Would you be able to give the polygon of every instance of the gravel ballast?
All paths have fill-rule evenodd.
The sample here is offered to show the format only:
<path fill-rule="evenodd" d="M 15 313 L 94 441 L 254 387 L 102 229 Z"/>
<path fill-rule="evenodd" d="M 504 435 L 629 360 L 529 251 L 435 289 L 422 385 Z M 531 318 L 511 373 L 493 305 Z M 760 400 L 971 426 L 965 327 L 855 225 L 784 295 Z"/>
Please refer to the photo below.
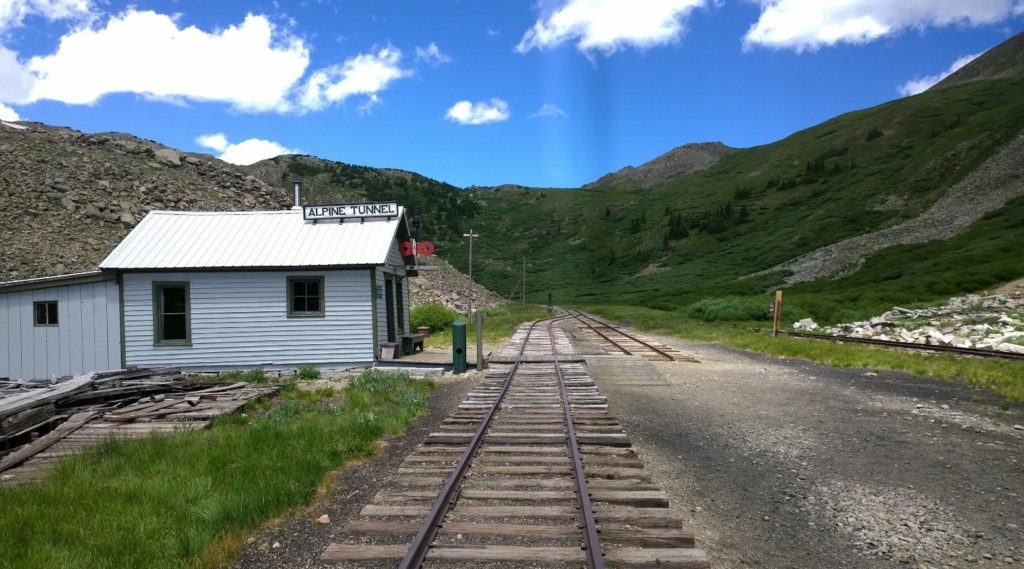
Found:
<path fill-rule="evenodd" d="M 715 345 L 689 343 L 672 338 L 653 337 L 697 358 L 703 363 L 655 363 L 666 378 L 663 386 L 633 387 L 609 382 L 599 385 L 661 487 L 669 493 L 673 504 L 692 516 L 688 523 L 716 569 L 751 567 L 790 568 L 827 567 L 1024 567 L 1024 432 L 1013 427 L 1024 423 L 1024 408 L 1018 404 L 1003 412 L 992 395 L 958 385 L 898 373 L 834 368 L 773 358 Z"/>

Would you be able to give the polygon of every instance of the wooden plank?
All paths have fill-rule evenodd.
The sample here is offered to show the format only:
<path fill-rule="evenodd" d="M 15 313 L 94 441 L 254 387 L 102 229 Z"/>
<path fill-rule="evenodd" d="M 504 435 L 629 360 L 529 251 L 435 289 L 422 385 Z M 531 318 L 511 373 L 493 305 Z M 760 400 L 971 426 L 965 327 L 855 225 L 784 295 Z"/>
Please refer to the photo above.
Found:
<path fill-rule="evenodd" d="M 695 544 L 693 533 L 679 528 L 655 528 L 615 527 L 601 526 L 600 530 L 602 543 L 610 543 L 640 547 L 673 548 L 692 548 Z"/>
<path fill-rule="evenodd" d="M 161 402 L 153 404 L 133 412 L 121 414 L 109 414 L 104 417 L 106 421 L 117 422 L 131 422 L 144 417 L 151 417 L 160 415 L 159 411 L 184 403 L 184 399 L 168 399 Z M 168 414 L 176 413 L 178 411 L 170 411 Z"/>
<path fill-rule="evenodd" d="M 67 421 L 49 433 L 0 460 L 0 473 L 20 463 L 45 450 L 82 426 L 97 414 L 93 412 L 82 412 L 74 415 Z"/>
<path fill-rule="evenodd" d="M 23 431 L 27 428 L 40 424 L 49 419 L 55 415 L 55 407 L 51 404 L 47 404 L 25 410 L 10 416 L 0 421 L 0 436 L 8 436 Z"/>
<path fill-rule="evenodd" d="M 5 398 L 0 400 L 0 418 L 5 418 L 20 412 L 37 406 L 55 402 L 71 394 L 88 389 L 94 380 L 95 372 L 91 372 L 82 375 L 76 376 L 69 380 L 46 388 L 33 389 L 20 394 Z"/>
<path fill-rule="evenodd" d="M 620 548 L 612 547 L 604 549 L 605 560 L 609 567 L 652 567 L 678 569 L 710 569 L 710 563 L 706 554 L 703 550 L 691 548 L 634 548 L 626 547 Z"/>
<path fill-rule="evenodd" d="M 467 535 L 513 535 L 523 537 L 569 537 L 580 535 L 580 530 L 574 525 L 557 526 L 553 525 L 488 524 L 484 523 L 444 523 L 440 533 L 444 535 L 462 534 Z M 416 522 L 387 522 L 367 520 L 354 520 L 345 526 L 343 532 L 347 534 L 364 535 L 412 535 L 417 532 L 421 524 Z"/>
<path fill-rule="evenodd" d="M 560 563 L 583 562 L 585 553 L 578 547 L 537 547 L 485 545 L 481 546 L 433 546 L 427 554 L 426 560 L 465 561 L 487 561 L 496 562 L 507 561 L 518 562 L 528 559 L 533 563 Z M 329 545 L 321 557 L 322 561 L 330 563 L 345 561 L 376 560 L 400 560 L 405 555 L 408 545 L 387 545 L 337 544 Z"/>

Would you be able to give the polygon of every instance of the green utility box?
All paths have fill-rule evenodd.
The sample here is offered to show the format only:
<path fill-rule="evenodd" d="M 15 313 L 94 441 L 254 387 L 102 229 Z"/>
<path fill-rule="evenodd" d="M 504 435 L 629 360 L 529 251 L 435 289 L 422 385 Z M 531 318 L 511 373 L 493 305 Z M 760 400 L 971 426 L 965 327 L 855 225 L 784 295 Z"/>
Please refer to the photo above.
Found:
<path fill-rule="evenodd" d="M 461 320 L 456 320 L 452 325 L 453 373 L 464 373 L 467 368 L 467 325 L 465 321 Z"/>

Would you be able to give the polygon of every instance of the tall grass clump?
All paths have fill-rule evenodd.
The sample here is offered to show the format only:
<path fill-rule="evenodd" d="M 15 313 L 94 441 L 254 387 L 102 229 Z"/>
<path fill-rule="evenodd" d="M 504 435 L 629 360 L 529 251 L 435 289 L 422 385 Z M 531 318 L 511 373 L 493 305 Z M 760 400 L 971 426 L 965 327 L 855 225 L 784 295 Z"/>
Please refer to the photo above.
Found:
<path fill-rule="evenodd" d="M 312 380 L 319 379 L 321 376 L 320 370 L 315 366 L 311 364 L 304 364 L 298 368 L 296 376 L 301 380 Z"/>
<path fill-rule="evenodd" d="M 425 410 L 432 383 L 412 380 L 405 374 L 368 372 L 343 390 L 303 391 L 288 387 L 276 400 L 249 408 L 245 414 L 219 418 L 210 430 L 183 432 L 131 441 L 110 441 L 65 461 L 39 486 L 0 487 L 0 567 L 26 569 L 65 567 L 138 568 L 220 567 L 229 561 L 246 533 L 268 521 L 310 501 L 323 484 L 326 474 L 350 460 L 374 455 L 378 437 L 400 432 Z"/>

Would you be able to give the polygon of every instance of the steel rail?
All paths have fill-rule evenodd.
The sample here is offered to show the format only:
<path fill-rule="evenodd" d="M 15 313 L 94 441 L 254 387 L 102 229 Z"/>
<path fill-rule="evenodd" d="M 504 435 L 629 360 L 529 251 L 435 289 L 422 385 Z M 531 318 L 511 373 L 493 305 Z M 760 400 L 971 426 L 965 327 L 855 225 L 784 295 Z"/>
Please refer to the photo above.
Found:
<path fill-rule="evenodd" d="M 574 314 L 570 312 L 570 315 L 578 320 L 583 324 L 617 348 L 622 351 L 626 355 L 632 355 L 632 353 L 596 328 L 592 325 L 581 318 L 581 312 L 578 311 Z"/>
<path fill-rule="evenodd" d="M 480 446 L 494 416 L 508 391 L 519 364 L 517 360 L 504 380 L 501 390 L 481 422 L 475 434 L 439 493 L 399 565 L 400 569 L 419 569 L 425 560 L 431 546 L 449 510 L 453 506 L 464 478 Z M 534 328 L 540 321 L 535 321 L 531 325 L 520 349 L 519 356 L 523 354 Z"/>
<path fill-rule="evenodd" d="M 952 353 L 956 354 L 992 358 L 998 358 L 1014 360 L 1024 360 L 1024 355 L 1011 352 L 1002 352 L 991 350 L 983 350 L 975 348 L 964 348 L 949 346 L 919 344 L 870 338 L 862 338 L 845 336 L 807 333 L 781 330 L 780 333 L 796 337 L 824 340 L 866 344 L 892 348 Z"/>
<path fill-rule="evenodd" d="M 643 340 L 629 334 L 615 326 L 612 326 L 605 322 L 579 312 L 579 314 L 588 319 L 600 323 L 606 327 L 616 331 L 616 333 L 620 334 L 650 349 L 665 358 L 671 361 L 675 361 L 675 358 L 666 352 Z M 589 326 L 596 331 L 598 331 L 593 326 Z"/>
<path fill-rule="evenodd" d="M 557 357 L 557 348 L 554 340 L 553 327 L 554 321 L 550 321 L 547 326 L 552 351 L 555 356 L 554 367 L 560 390 L 569 449 L 573 465 L 573 476 L 584 540 L 583 548 L 588 569 L 604 569 L 604 561 L 590 495 L 572 417 L 566 385 Z"/>

